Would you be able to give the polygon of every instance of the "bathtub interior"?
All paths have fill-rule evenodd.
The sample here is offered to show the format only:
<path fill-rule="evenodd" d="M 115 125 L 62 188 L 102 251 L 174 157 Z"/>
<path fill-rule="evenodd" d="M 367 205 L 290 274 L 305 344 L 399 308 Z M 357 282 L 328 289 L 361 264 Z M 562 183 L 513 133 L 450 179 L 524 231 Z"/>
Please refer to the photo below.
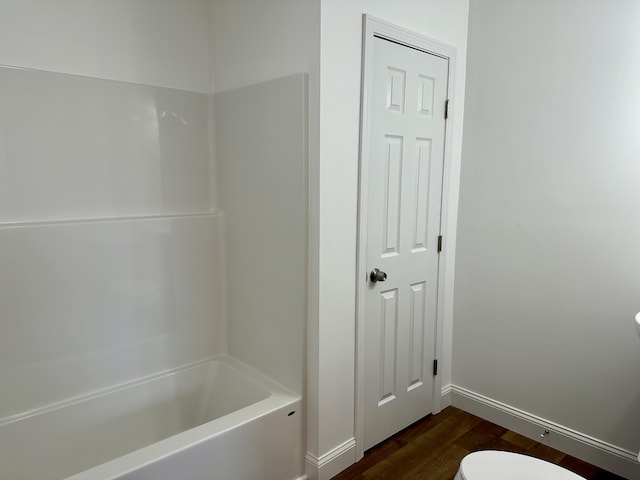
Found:
<path fill-rule="evenodd" d="M 281 391 L 278 385 L 234 359 L 226 356 L 219 357 L 82 397 L 0 421 L 0 480 L 28 480 L 60 479 L 145 447 L 246 408 L 271 397 L 274 391 Z"/>

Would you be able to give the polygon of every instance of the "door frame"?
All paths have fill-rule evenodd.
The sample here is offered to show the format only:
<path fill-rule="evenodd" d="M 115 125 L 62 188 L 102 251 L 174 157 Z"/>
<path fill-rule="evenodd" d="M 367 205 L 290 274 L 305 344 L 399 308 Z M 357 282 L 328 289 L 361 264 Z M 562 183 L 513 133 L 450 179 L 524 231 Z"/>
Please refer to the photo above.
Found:
<path fill-rule="evenodd" d="M 356 462 L 364 456 L 365 380 L 365 299 L 368 275 L 367 250 L 368 178 L 369 139 L 368 100 L 373 82 L 373 70 L 374 38 L 378 37 L 443 58 L 448 59 L 448 83 L 449 113 L 445 128 L 443 182 L 440 227 L 440 234 L 448 233 L 449 202 L 452 137 L 452 125 L 455 111 L 454 90 L 454 77 L 456 51 L 455 47 L 395 25 L 370 15 L 363 14 L 363 34 L 359 163 L 359 185 L 357 231 L 356 302 L 356 343 L 355 420 Z M 435 342 L 435 350 L 436 358 L 442 359 L 442 334 L 444 319 L 443 307 L 445 303 L 445 281 L 447 249 L 444 247 L 438 263 L 438 291 Z M 441 410 L 441 375 L 434 376 L 433 401 L 434 414 Z M 446 237 L 443 242 L 455 245 L 455 242 L 446 242 Z"/>

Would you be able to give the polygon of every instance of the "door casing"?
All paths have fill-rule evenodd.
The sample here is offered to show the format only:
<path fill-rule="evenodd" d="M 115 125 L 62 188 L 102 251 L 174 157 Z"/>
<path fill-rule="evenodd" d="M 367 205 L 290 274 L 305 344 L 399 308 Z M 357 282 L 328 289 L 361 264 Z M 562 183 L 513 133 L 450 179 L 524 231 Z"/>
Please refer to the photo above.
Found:
<path fill-rule="evenodd" d="M 365 377 L 364 373 L 365 359 L 365 298 L 368 278 L 367 251 L 368 170 L 369 148 L 368 92 L 371 90 L 374 41 L 375 37 L 383 38 L 410 48 L 414 48 L 447 59 L 449 64 L 448 89 L 449 95 L 449 113 L 445 132 L 441 227 L 444 237 L 443 253 L 446 252 L 447 239 L 446 237 L 449 208 L 448 202 L 450 170 L 451 166 L 452 126 L 455 111 L 454 90 L 456 49 L 454 47 L 374 17 L 364 13 L 363 18 L 363 42 L 360 131 L 358 221 L 356 284 L 356 366 L 355 421 L 356 461 L 364 456 L 364 433 Z M 438 304 L 436 320 L 436 358 L 442 359 L 443 307 L 447 293 L 443 287 L 447 267 L 446 254 L 439 258 L 438 291 Z M 441 411 L 441 376 L 437 374 L 434 378 L 434 413 Z"/>

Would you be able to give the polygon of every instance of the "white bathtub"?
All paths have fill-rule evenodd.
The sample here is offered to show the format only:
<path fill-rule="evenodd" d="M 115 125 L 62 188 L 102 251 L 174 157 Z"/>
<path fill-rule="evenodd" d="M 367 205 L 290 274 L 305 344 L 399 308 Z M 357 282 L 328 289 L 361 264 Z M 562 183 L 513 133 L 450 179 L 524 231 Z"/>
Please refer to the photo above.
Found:
<path fill-rule="evenodd" d="M 300 398 L 234 358 L 219 357 L 37 410 L 0 420 L 0 480 L 104 480 L 108 479 L 147 480 L 291 480 L 301 474 L 302 467 Z"/>

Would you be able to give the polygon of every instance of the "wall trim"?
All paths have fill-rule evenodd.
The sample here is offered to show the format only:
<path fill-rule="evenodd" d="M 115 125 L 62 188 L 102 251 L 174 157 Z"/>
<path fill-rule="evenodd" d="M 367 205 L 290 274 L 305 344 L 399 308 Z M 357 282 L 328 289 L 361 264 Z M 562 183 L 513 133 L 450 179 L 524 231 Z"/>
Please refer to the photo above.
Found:
<path fill-rule="evenodd" d="M 309 480 L 328 480 L 350 466 L 355 463 L 356 441 L 353 437 L 318 457 L 309 452 L 305 456 L 306 470 Z"/>
<path fill-rule="evenodd" d="M 443 386 L 441 390 L 440 401 L 440 405 L 441 409 L 443 409 L 451 405 L 452 389 L 452 385 L 450 384 L 446 384 L 448 385 Z"/>
<path fill-rule="evenodd" d="M 617 446 L 504 403 L 462 387 L 454 385 L 449 385 L 442 390 L 444 398 L 446 388 L 449 387 L 451 404 L 456 407 L 530 438 L 604 469 L 626 478 L 640 478 L 640 464 L 637 459 L 637 453 Z M 545 429 L 551 433 L 543 438 L 539 437 Z"/>

